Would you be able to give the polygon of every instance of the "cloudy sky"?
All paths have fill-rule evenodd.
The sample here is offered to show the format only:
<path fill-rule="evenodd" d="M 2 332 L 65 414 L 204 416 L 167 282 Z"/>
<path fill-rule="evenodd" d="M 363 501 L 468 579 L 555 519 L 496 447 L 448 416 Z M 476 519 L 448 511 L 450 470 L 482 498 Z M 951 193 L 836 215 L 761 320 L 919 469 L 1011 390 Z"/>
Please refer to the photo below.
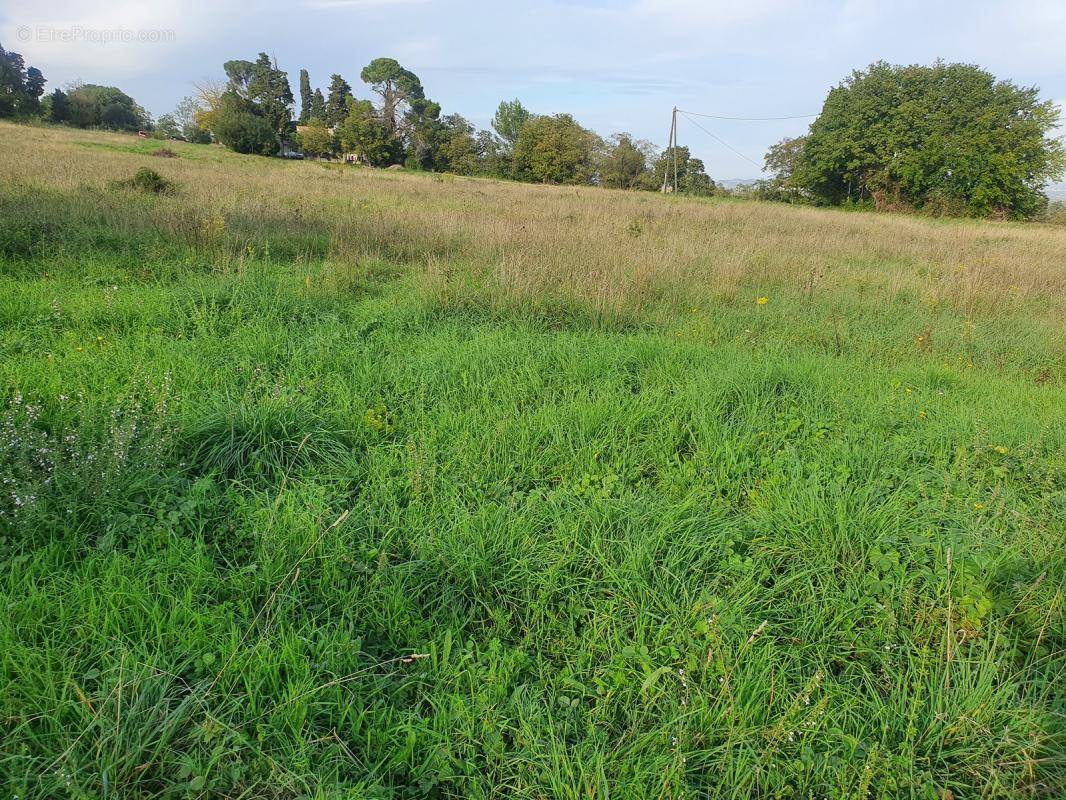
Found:
<path fill-rule="evenodd" d="M 156 116 L 169 111 L 197 80 L 220 77 L 222 61 L 269 52 L 290 75 L 295 90 L 298 69 L 308 68 L 314 84 L 325 87 L 332 72 L 341 72 L 364 97 L 368 95 L 357 74 L 375 56 L 393 56 L 421 77 L 429 96 L 485 127 L 500 99 L 517 97 L 536 113 L 568 112 L 603 135 L 623 130 L 665 145 L 671 106 L 721 116 L 778 117 L 817 113 L 827 90 L 854 69 L 882 59 L 897 63 L 927 63 L 937 58 L 977 63 L 1020 84 L 1039 86 L 1045 99 L 1066 101 L 1066 0 L 893 0 L 530 0 L 518 3 L 459 0 L 293 0 L 252 3 L 233 0 L 1 0 L 0 42 L 43 70 L 51 88 L 75 80 L 120 86 Z M 803 133 L 808 121 L 742 122 L 702 119 L 698 122 L 717 139 L 683 118 L 678 136 L 705 160 L 715 180 L 756 176 L 766 147 L 783 136 Z"/>

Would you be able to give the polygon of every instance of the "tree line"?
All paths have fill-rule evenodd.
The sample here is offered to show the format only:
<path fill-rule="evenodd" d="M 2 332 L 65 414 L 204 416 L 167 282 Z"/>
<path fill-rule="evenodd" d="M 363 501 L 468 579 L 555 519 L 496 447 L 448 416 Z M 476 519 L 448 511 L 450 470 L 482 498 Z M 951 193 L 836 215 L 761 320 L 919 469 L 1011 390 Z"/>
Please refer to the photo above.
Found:
<path fill-rule="evenodd" d="M 1055 133 L 1061 113 L 1052 102 L 1039 100 L 1039 90 L 1000 80 L 978 66 L 937 62 L 930 66 L 900 66 L 879 62 L 853 73 L 831 90 L 806 135 L 781 140 L 765 154 L 766 179 L 726 191 L 708 176 L 704 164 L 685 147 L 662 150 L 625 132 L 603 138 L 567 114 L 534 114 L 517 99 L 500 102 L 489 130 L 479 130 L 459 113 L 444 114 L 441 105 L 428 97 L 419 76 L 391 58 L 375 58 L 360 71 L 363 98 L 341 74 L 331 74 L 327 89 L 313 88 L 308 70 L 299 70 L 298 104 L 286 73 L 264 52 L 254 60 L 228 60 L 223 66 L 225 82 L 207 82 L 156 121 L 119 88 L 78 83 L 45 96 L 42 71 L 0 47 L 0 117 L 33 118 L 85 128 L 153 131 L 153 135 L 199 143 L 218 142 L 238 152 L 270 156 L 295 152 L 318 158 L 343 158 L 377 168 L 400 164 L 408 168 L 534 182 L 653 191 L 673 182 L 676 161 L 677 191 L 691 195 L 721 194 L 816 205 L 915 211 L 941 215 L 1028 219 L 1049 217 L 1044 187 L 1066 173 L 1066 149 Z"/>
<path fill-rule="evenodd" d="M 84 128 L 100 128 L 123 131 L 137 131 L 151 126 L 151 116 L 127 94 L 115 87 L 78 83 L 71 84 L 66 91 L 58 88 L 48 95 L 44 94 L 46 79 L 39 68 L 26 65 L 21 53 L 6 51 L 0 44 L 0 118 L 37 119 Z"/>
<path fill-rule="evenodd" d="M 235 60 L 224 63 L 225 83 L 200 85 L 197 97 L 186 101 L 200 103 L 191 128 L 178 122 L 189 115 L 176 113 L 163 121 L 185 137 L 209 135 L 238 152 L 275 156 L 289 143 L 302 154 L 324 158 L 343 157 L 375 168 L 399 164 L 407 168 L 559 184 L 595 184 L 624 189 L 659 189 L 667 163 L 673 165 L 674 151 L 658 152 L 653 145 L 622 132 L 605 140 L 566 114 L 544 115 L 532 113 L 518 100 L 500 102 L 490 130 L 479 130 L 461 114 L 444 114 L 440 104 L 427 97 L 421 78 L 392 58 L 376 58 L 358 74 L 370 97 L 357 97 L 353 84 L 340 74 L 332 74 L 326 91 L 312 87 L 308 70 L 299 70 L 298 105 L 285 72 L 266 54 L 261 52 L 255 61 Z M 679 189 L 689 194 L 710 195 L 717 189 L 701 162 L 685 148 L 678 148 Z"/>

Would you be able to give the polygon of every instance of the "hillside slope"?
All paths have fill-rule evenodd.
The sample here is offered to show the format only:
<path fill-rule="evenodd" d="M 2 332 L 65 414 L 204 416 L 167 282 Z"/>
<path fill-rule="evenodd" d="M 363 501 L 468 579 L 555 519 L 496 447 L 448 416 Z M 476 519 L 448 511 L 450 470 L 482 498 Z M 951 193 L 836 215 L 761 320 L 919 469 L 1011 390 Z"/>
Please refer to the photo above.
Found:
<path fill-rule="evenodd" d="M 1066 788 L 1064 549 L 1066 231 L 1048 226 L 942 221 L 388 172 L 237 156 L 215 147 L 168 144 L 178 158 L 153 157 L 160 144 L 125 136 L 1 125 L 0 137 L 0 457 L 0 781 L 18 797 L 989 797 L 1061 797 Z M 118 185 L 147 166 L 175 185 L 162 195 Z"/>

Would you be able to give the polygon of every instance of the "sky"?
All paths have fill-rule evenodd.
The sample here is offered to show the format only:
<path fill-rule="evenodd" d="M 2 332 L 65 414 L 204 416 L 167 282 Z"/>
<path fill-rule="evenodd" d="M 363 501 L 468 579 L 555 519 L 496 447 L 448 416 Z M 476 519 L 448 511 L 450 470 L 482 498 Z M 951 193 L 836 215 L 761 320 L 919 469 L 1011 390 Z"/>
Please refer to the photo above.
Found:
<path fill-rule="evenodd" d="M 392 56 L 420 76 L 429 98 L 487 128 L 499 101 L 516 97 L 536 113 L 567 112 L 602 135 L 625 131 L 663 147 L 667 141 L 672 107 L 718 116 L 781 117 L 818 113 L 828 90 L 853 71 L 881 59 L 894 63 L 929 63 L 938 58 L 982 65 L 998 77 L 1041 89 L 1041 97 L 1066 105 L 1066 0 L 891 0 L 530 0 L 521 3 L 450 0 L 275 0 L 256 3 L 229 0 L 0 0 L 0 43 L 43 71 L 50 90 L 75 80 L 121 87 L 155 116 L 167 112 L 201 80 L 221 79 L 224 60 L 254 59 L 261 50 L 274 56 L 298 92 L 298 70 L 309 69 L 313 85 L 326 89 L 331 72 L 344 75 L 362 98 L 370 94 L 357 75 L 373 57 Z M 716 180 L 757 177 L 766 148 L 782 137 L 803 134 L 810 119 L 751 122 L 697 119 L 681 117 L 678 143 L 689 146 Z"/>

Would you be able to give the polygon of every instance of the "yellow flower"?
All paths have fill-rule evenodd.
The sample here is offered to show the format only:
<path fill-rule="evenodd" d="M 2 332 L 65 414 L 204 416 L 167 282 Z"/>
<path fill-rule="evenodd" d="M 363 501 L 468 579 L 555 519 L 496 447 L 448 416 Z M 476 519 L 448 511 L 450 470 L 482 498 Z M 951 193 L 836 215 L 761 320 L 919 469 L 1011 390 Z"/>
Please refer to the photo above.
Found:
<path fill-rule="evenodd" d="M 999 454 L 1004 455 L 1008 453 L 1008 448 L 1003 446 L 997 446 L 993 449 Z"/>
<path fill-rule="evenodd" d="M 973 504 L 974 509 L 977 510 L 981 510 L 985 508 L 984 504 L 978 502 Z"/>
<path fill-rule="evenodd" d="M 756 299 L 756 303 L 760 305 L 764 305 L 768 303 L 768 298 L 764 296 L 761 296 Z"/>
<path fill-rule="evenodd" d="M 918 415 L 921 419 L 925 419 L 927 415 L 926 414 L 925 410 L 919 410 Z"/>

